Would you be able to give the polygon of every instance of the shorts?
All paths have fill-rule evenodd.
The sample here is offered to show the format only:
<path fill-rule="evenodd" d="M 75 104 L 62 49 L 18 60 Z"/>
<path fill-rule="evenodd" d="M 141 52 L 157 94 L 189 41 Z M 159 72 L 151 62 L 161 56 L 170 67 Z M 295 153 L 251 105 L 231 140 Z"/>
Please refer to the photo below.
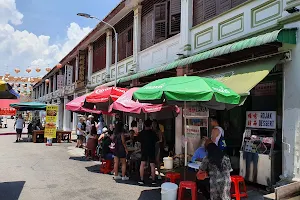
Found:
<path fill-rule="evenodd" d="M 84 138 L 84 136 L 82 135 L 77 135 L 77 140 L 83 140 Z"/>
<path fill-rule="evenodd" d="M 22 129 L 16 129 L 16 133 L 20 135 L 22 134 Z"/>
<path fill-rule="evenodd" d="M 148 153 L 142 152 L 141 161 L 145 161 L 145 162 L 149 161 L 151 163 L 155 163 L 155 159 L 156 161 L 155 156 L 155 152 L 154 154 L 150 154 Z"/>
<path fill-rule="evenodd" d="M 113 154 L 111 153 L 107 153 L 109 154 L 104 155 L 104 159 L 107 160 L 113 160 L 114 158 Z"/>
<path fill-rule="evenodd" d="M 114 155 L 115 157 L 120 158 L 126 158 L 127 156 L 126 157 L 126 152 L 124 151 L 118 151 L 120 152 L 116 152 Z"/>

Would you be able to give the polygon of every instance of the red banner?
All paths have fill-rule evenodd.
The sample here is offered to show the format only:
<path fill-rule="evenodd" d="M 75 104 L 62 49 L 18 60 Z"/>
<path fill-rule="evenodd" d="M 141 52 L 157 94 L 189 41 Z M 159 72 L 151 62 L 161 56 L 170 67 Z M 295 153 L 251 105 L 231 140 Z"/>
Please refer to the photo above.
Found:
<path fill-rule="evenodd" d="M 12 108 L 0 108 L 0 115 L 4 115 L 11 116 L 16 115 L 16 110 Z"/>

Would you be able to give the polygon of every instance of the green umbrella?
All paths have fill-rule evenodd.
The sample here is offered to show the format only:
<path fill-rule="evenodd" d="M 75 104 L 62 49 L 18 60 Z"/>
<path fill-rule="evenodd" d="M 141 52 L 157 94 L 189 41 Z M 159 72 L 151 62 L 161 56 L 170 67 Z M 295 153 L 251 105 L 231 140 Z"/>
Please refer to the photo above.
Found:
<path fill-rule="evenodd" d="M 47 105 L 43 103 L 37 102 L 22 102 L 24 103 L 20 103 L 10 104 L 10 107 L 14 108 L 20 111 L 37 110 L 46 110 L 46 107 Z"/>
<path fill-rule="evenodd" d="M 146 85 L 135 92 L 134 93 L 133 97 L 141 102 L 155 103 L 188 102 L 204 102 L 215 101 L 219 103 L 232 104 L 237 105 L 240 101 L 240 96 L 222 83 L 214 79 L 195 76 L 182 76 L 180 77 L 175 77 L 160 79 L 152 82 Z"/>

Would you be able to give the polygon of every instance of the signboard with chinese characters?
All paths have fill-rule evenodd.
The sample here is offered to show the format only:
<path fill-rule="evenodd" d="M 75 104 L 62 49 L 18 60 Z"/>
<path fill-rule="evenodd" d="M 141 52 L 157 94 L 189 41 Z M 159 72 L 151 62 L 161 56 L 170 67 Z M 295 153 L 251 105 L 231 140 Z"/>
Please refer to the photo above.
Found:
<path fill-rule="evenodd" d="M 44 134 L 45 135 L 44 137 L 48 139 L 56 138 L 56 132 L 57 128 L 56 126 L 58 111 L 58 105 L 47 105 L 46 110 L 46 118 Z"/>
<path fill-rule="evenodd" d="M 0 108 L 0 116 L 3 115 L 7 116 L 11 116 L 16 115 L 16 110 L 13 108 Z"/>
<path fill-rule="evenodd" d="M 72 84 L 73 80 L 73 66 L 69 65 L 66 65 L 66 84 L 67 86 Z"/>
<path fill-rule="evenodd" d="M 254 128 L 271 129 L 276 129 L 276 111 L 247 111 L 246 114 L 246 127 L 250 128 Z"/>
<path fill-rule="evenodd" d="M 185 117 L 207 117 L 208 119 L 209 115 L 209 111 L 208 108 L 204 107 L 193 106 L 191 107 L 186 108 L 186 110 L 184 110 L 184 113 Z"/>
<path fill-rule="evenodd" d="M 267 96 L 276 95 L 276 82 L 274 81 L 270 81 L 272 82 L 261 83 L 254 87 L 253 91 L 253 95 L 256 96 Z"/>
<path fill-rule="evenodd" d="M 193 155 L 194 153 L 200 145 L 201 135 L 200 126 L 195 126 L 187 125 L 185 129 L 187 138 L 188 148 L 188 154 L 189 154 Z"/>
<path fill-rule="evenodd" d="M 79 54 L 79 60 L 78 79 L 76 82 L 76 86 L 75 89 L 80 89 L 84 87 L 85 85 L 85 76 L 86 60 L 86 52 L 84 51 L 80 51 Z"/>
<path fill-rule="evenodd" d="M 59 89 L 63 88 L 64 84 L 64 75 L 57 75 L 57 89 Z"/>

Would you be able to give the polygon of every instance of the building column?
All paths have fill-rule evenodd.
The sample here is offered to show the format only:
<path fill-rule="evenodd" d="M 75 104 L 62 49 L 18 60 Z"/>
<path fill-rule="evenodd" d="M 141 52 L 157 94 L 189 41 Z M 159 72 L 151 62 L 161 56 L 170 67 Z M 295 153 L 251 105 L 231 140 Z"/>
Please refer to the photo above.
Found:
<path fill-rule="evenodd" d="M 111 29 L 107 29 L 106 32 L 106 77 L 107 81 L 109 80 L 111 76 L 110 73 L 110 68 L 112 64 L 112 55 L 113 57 L 112 52 L 112 31 Z M 117 62 L 116 60 L 115 62 Z"/>
<path fill-rule="evenodd" d="M 87 80 L 88 78 L 87 82 L 88 81 L 87 85 L 91 85 L 91 79 L 93 67 L 93 45 L 90 44 L 88 47 L 88 69 Z"/>
<path fill-rule="evenodd" d="M 67 96 L 64 96 L 64 101 L 63 108 L 64 112 L 63 119 L 63 130 L 66 131 L 70 129 L 69 125 L 70 123 L 70 111 L 66 109 L 66 105 L 69 101 Z"/>
<path fill-rule="evenodd" d="M 45 81 L 44 84 L 44 96 L 47 95 L 47 85 Z"/>
<path fill-rule="evenodd" d="M 78 75 L 79 65 L 79 57 L 77 54 L 76 58 L 75 67 L 75 83 L 78 79 Z"/>
<path fill-rule="evenodd" d="M 283 67 L 284 72 L 283 83 L 283 114 L 282 137 L 283 144 L 282 152 L 283 174 L 286 176 L 293 177 L 299 181 L 300 179 L 300 104 L 299 97 L 300 85 L 299 78 L 300 70 L 299 66 L 300 62 L 300 44 L 298 43 L 292 46 L 284 45 L 283 48 L 292 49 L 292 61 L 285 63 Z M 300 28 L 300 22 L 295 22 L 284 26 L 284 28 Z M 300 35 L 297 33 L 297 41 L 300 41 Z"/>
<path fill-rule="evenodd" d="M 133 32 L 133 66 L 134 66 L 136 71 L 138 71 L 139 67 L 138 55 L 140 51 L 141 47 L 141 23 L 142 6 L 140 5 L 138 5 L 133 8 L 134 13 Z"/>
<path fill-rule="evenodd" d="M 193 0 L 181 0 L 181 18 L 180 37 L 180 53 L 187 56 L 190 55 L 191 47 L 191 38 L 190 29 L 192 28 L 193 22 L 193 17 L 192 12 L 193 14 Z"/>
<path fill-rule="evenodd" d="M 72 131 L 76 133 L 77 128 L 78 118 L 77 113 L 73 112 L 73 118 Z M 73 98 L 74 100 L 77 96 L 74 92 L 74 98 Z"/>
<path fill-rule="evenodd" d="M 57 83 L 56 78 L 56 74 L 54 74 L 53 79 L 53 86 L 52 84 L 53 88 L 52 90 L 53 92 L 56 91 L 56 85 Z"/>

